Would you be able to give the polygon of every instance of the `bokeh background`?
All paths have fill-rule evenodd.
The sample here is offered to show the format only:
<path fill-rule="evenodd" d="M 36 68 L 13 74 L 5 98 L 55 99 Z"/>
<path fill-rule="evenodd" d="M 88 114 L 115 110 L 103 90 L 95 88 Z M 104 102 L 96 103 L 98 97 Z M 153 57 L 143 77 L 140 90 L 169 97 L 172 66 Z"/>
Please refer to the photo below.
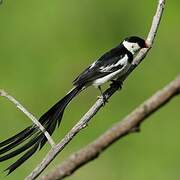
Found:
<path fill-rule="evenodd" d="M 117 0 L 75 0 L 71 1 L 63 0 L 30 0 L 16 0 L 12 1 L 6 0 L 0 7 L 0 87 L 6 90 L 15 97 L 37 117 L 38 117 L 50 107 L 59 99 L 64 96 L 71 87 L 71 81 L 88 65 L 109 49 L 115 46 L 125 37 L 132 35 L 146 36 L 149 30 L 154 13 L 156 9 L 157 0 L 146 1 L 140 0 L 135 1 Z M 77 171 L 69 180 L 88 180 L 92 179 L 115 180 L 167 180 L 171 179 L 176 180 L 180 179 L 180 98 L 177 97 L 159 111 L 151 116 L 142 126 L 141 133 L 128 136 L 116 143 L 97 159 Z M 115 94 L 110 101 L 93 119 L 87 128 L 77 135 L 64 151 L 57 157 L 44 173 L 52 169 L 70 154 L 84 146 L 96 138 L 113 124 L 128 114 L 138 105 L 177 76 L 180 70 L 180 26 L 179 22 L 180 14 L 179 8 L 180 4 L 179 0 L 168 1 L 155 43 L 153 48 L 145 60 L 124 84 L 123 91 Z M 73 101 L 67 109 L 60 128 L 54 133 L 53 137 L 57 143 L 89 108 L 94 103 L 99 92 L 95 88 L 90 88 Z M 32 122 L 20 112 L 10 102 L 0 97 L 0 142 L 28 126 Z M 39 163 L 50 148 L 48 143 L 44 148 L 8 177 L 2 172 L 8 165 L 16 160 L 16 158 L 0 163 L 0 179 L 23 179 Z"/>

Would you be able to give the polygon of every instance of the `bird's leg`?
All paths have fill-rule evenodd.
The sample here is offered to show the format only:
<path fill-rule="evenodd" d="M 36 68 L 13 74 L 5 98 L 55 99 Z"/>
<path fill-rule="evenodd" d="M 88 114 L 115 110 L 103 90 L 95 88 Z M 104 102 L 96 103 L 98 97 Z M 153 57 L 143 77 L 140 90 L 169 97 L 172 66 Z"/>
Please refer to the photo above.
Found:
<path fill-rule="evenodd" d="M 108 101 L 105 95 L 102 91 L 101 86 L 98 86 L 99 91 L 100 89 L 101 96 L 98 96 L 98 98 L 102 98 L 103 101 L 103 105 L 104 107 L 105 103 L 109 102 Z"/>
<path fill-rule="evenodd" d="M 123 82 L 119 80 L 111 80 L 112 83 L 110 85 L 112 88 L 113 86 L 119 89 L 117 90 L 119 90 L 122 88 Z"/>

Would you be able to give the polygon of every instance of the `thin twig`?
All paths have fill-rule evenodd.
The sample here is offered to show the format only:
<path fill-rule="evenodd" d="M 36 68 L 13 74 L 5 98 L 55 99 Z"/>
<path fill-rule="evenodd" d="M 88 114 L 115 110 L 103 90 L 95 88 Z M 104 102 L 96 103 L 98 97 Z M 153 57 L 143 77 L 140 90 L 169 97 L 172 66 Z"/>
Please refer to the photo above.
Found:
<path fill-rule="evenodd" d="M 46 130 L 36 118 L 23 106 L 13 97 L 3 90 L 0 89 L 0 96 L 5 97 L 14 104 L 15 104 L 17 108 L 21 110 L 29 119 L 31 119 L 34 124 L 43 132 L 47 139 L 50 145 L 53 147 L 55 146 L 55 144 L 53 140 L 50 135 Z"/>
<path fill-rule="evenodd" d="M 26 180 L 31 180 L 37 178 L 42 172 L 50 163 L 65 147 L 80 130 L 86 127 L 88 123 L 92 118 L 100 109 L 103 105 L 103 101 L 102 99 L 98 99 L 95 103 L 90 109 L 80 120 L 67 134 L 54 148 L 52 148 L 44 158 L 40 164 L 31 172 L 29 176 L 26 177 Z M 152 47 L 153 42 L 158 29 L 162 14 L 164 9 L 165 1 L 166 0 L 159 0 L 158 3 L 157 10 L 152 23 L 151 29 L 148 36 L 147 41 L 148 41 L 150 46 Z M 147 54 L 148 50 L 142 50 L 139 54 L 135 59 L 132 67 L 124 77 L 123 80 L 125 80 L 132 71 L 137 67 Z M 108 99 L 120 88 L 116 86 L 112 86 L 106 90 L 104 94 L 105 94 L 106 98 Z"/>
<path fill-rule="evenodd" d="M 142 104 L 138 107 L 130 114 L 122 120 L 115 124 L 97 139 L 85 147 L 69 156 L 65 161 L 60 164 L 57 168 L 47 175 L 42 177 L 41 180 L 60 180 L 68 176 L 69 176 L 77 170 L 82 166 L 93 160 L 99 156 L 105 149 L 109 147 L 115 142 L 125 136 L 131 133 L 140 131 L 140 124 L 156 111 L 157 111 L 170 100 L 178 94 L 180 94 L 180 76 L 177 77 L 177 78 L 170 83 L 164 88 L 156 93 Z"/>

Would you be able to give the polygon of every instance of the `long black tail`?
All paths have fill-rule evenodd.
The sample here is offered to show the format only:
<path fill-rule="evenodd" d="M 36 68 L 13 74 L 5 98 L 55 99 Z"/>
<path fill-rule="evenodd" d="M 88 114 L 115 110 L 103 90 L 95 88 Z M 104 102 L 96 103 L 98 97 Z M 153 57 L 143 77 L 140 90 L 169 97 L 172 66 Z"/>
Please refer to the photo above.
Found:
<path fill-rule="evenodd" d="M 22 153 L 25 152 L 18 160 L 7 168 L 8 174 L 9 174 L 22 164 L 34 154 L 37 150 L 42 148 L 47 141 L 47 140 L 43 133 L 34 125 L 28 127 L 19 133 L 12 137 L 2 142 L 0 142 L 0 156 L 0 162 L 4 161 Z M 54 131 L 57 125 L 59 126 L 65 109 L 66 107 L 73 98 L 82 90 L 82 86 L 78 86 L 74 88 L 73 88 L 67 95 L 58 102 L 50 109 L 44 114 L 40 117 L 39 121 L 49 133 L 51 135 Z M 19 148 L 18 145 L 21 145 Z M 23 145 L 20 144 L 24 143 Z M 12 149 L 15 148 L 17 149 Z"/>

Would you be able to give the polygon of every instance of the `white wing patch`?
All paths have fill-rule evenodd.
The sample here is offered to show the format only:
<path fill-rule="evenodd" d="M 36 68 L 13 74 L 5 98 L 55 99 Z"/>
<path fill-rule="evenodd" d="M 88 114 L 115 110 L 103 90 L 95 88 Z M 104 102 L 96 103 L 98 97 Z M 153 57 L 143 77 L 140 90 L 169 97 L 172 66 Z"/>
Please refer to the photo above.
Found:
<path fill-rule="evenodd" d="M 122 76 L 123 75 L 127 72 L 131 65 L 128 61 L 128 57 L 127 54 L 124 58 L 120 59 L 117 63 L 113 65 L 113 67 L 120 65 L 123 65 L 123 67 L 117 70 L 116 71 L 109 74 L 101 78 L 99 78 L 93 81 L 95 82 L 91 83 L 94 84 L 92 85 L 96 87 L 100 86 L 105 83 L 113 79 L 117 79 L 117 78 Z M 104 69 L 106 68 L 104 68 L 102 72 L 104 72 Z M 109 67 L 110 69 L 110 66 L 108 66 Z M 111 67 L 112 68 L 112 64 Z"/>
<path fill-rule="evenodd" d="M 93 68 L 96 64 L 97 61 L 96 61 L 94 62 L 93 62 L 89 68 L 89 69 Z"/>
<path fill-rule="evenodd" d="M 120 60 L 115 64 L 113 64 L 109 66 L 103 67 L 105 66 L 100 67 L 100 72 L 107 72 L 111 71 L 111 69 L 120 65 L 124 66 L 125 65 L 128 63 L 128 57 L 126 54 L 122 59 L 118 59 Z"/>

